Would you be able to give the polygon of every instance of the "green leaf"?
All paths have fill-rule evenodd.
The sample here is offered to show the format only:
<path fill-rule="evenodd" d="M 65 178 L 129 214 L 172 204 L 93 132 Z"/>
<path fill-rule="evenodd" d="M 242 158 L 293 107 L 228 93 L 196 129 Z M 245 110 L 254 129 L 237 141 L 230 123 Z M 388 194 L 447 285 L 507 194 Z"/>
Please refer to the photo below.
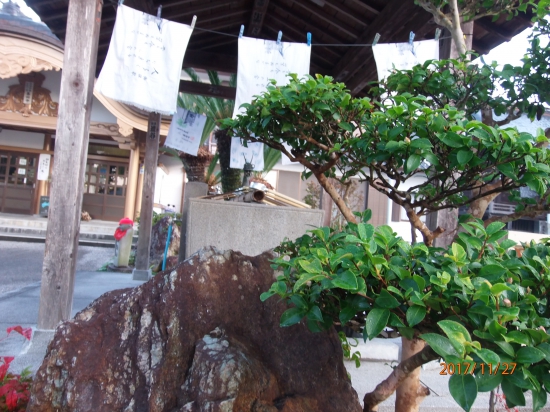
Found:
<path fill-rule="evenodd" d="M 488 392 L 494 389 L 501 384 L 503 377 L 502 373 L 489 374 L 487 370 L 483 371 L 486 373 L 481 373 L 481 368 L 479 364 L 477 364 L 475 372 L 475 378 L 477 383 L 478 391 L 481 392 Z"/>
<path fill-rule="evenodd" d="M 497 166 L 497 169 L 503 174 L 507 177 L 514 180 L 518 180 L 518 178 L 515 172 L 513 165 L 507 163 L 505 164 L 501 164 Z"/>
<path fill-rule="evenodd" d="M 270 290 L 270 291 L 263 292 L 260 296 L 260 300 L 263 302 L 272 296 L 276 294 L 276 293 Z"/>
<path fill-rule="evenodd" d="M 421 334 L 420 338 L 427 342 L 430 347 L 438 354 L 445 359 L 448 356 L 454 356 L 461 357 L 455 349 L 451 343 L 449 339 L 441 335 L 433 333 Z"/>
<path fill-rule="evenodd" d="M 413 154 L 407 159 L 405 169 L 405 173 L 411 173 L 415 171 L 420 165 L 422 160 L 420 156 L 416 154 Z"/>
<path fill-rule="evenodd" d="M 300 322 L 302 318 L 306 315 L 307 311 L 302 308 L 294 307 L 287 310 L 281 315 L 280 324 L 281 327 L 286 327 L 291 326 Z"/>
<path fill-rule="evenodd" d="M 366 321 L 366 326 L 367 335 L 370 340 L 378 336 L 386 326 L 389 319 L 390 313 L 389 309 L 381 309 L 375 308 L 370 311 L 367 316 Z"/>
<path fill-rule="evenodd" d="M 533 407 L 533 411 L 536 412 L 540 410 L 546 405 L 547 401 L 547 394 L 545 390 L 543 389 L 544 390 L 536 391 L 532 390 Z"/>
<path fill-rule="evenodd" d="M 454 399 L 464 410 L 469 412 L 477 396 L 478 390 L 475 378 L 469 374 L 453 374 L 449 380 L 449 390 Z"/>
<path fill-rule="evenodd" d="M 357 312 L 358 311 L 354 308 L 355 307 L 349 306 L 344 309 L 340 311 L 339 318 L 341 325 L 344 325 L 354 317 Z"/>
<path fill-rule="evenodd" d="M 357 278 L 350 270 L 346 270 L 333 279 L 332 280 L 332 284 L 336 287 L 346 290 L 354 290 L 358 288 Z"/>
<path fill-rule="evenodd" d="M 500 222 L 493 222 L 487 226 L 486 229 L 486 233 L 489 235 L 491 235 L 497 232 L 502 229 L 505 225 L 504 223 Z"/>
<path fill-rule="evenodd" d="M 491 289 L 490 288 L 492 294 L 497 295 L 501 294 L 502 292 L 506 290 L 508 291 L 512 290 L 510 287 L 503 283 L 497 283 L 492 286 Z"/>
<path fill-rule="evenodd" d="M 392 309 L 397 307 L 400 305 L 396 298 L 389 293 L 386 289 L 382 289 L 380 295 L 375 300 L 376 305 L 383 308 Z"/>
<path fill-rule="evenodd" d="M 323 269 L 322 270 L 321 262 L 316 258 L 315 257 L 313 261 L 301 260 L 300 259 L 299 264 L 306 272 L 310 273 L 317 274 L 321 273 Z"/>
<path fill-rule="evenodd" d="M 319 307 L 315 305 L 311 307 L 307 314 L 308 319 L 316 321 L 323 322 L 324 320 L 321 312 Z"/>
<path fill-rule="evenodd" d="M 357 226 L 358 231 L 360 239 L 363 240 L 370 240 L 372 237 L 374 233 L 374 226 L 370 224 L 359 223 Z"/>
<path fill-rule="evenodd" d="M 442 321 L 438 322 L 438 324 L 448 337 L 450 333 L 458 333 L 463 335 L 465 340 L 471 343 L 472 339 L 467 329 L 461 324 L 455 321 L 447 320 Z"/>
<path fill-rule="evenodd" d="M 484 363 L 496 365 L 500 362 L 500 357 L 494 352 L 488 349 L 483 348 L 485 349 L 475 350 L 474 351 Z"/>
<path fill-rule="evenodd" d="M 472 158 L 473 157 L 473 153 L 471 151 L 467 150 L 460 150 L 457 155 L 457 159 L 459 164 L 464 165 L 468 163 Z"/>
<path fill-rule="evenodd" d="M 493 342 L 498 345 L 503 352 L 512 357 L 515 357 L 515 352 L 513 347 L 510 343 L 506 342 L 498 341 Z"/>
<path fill-rule="evenodd" d="M 339 125 L 339 127 L 349 132 L 351 132 L 353 131 L 353 127 L 351 123 L 345 122 L 341 122 L 337 125 Z"/>
<path fill-rule="evenodd" d="M 549 363 L 550 361 L 550 344 L 546 343 L 542 343 L 536 347 L 538 349 L 545 353 L 546 359 Z"/>
<path fill-rule="evenodd" d="M 508 330 L 499 324 L 494 320 L 489 324 L 489 331 L 494 337 L 501 340 L 503 335 L 506 335 L 507 331 Z"/>
<path fill-rule="evenodd" d="M 525 406 L 525 398 L 522 389 L 517 386 L 510 380 L 508 376 L 504 376 L 502 381 L 501 386 L 507 401 L 508 406 Z"/>
<path fill-rule="evenodd" d="M 432 148 L 433 146 L 429 140 L 425 138 L 417 138 L 412 140 L 411 139 L 410 146 L 411 148 L 426 149 Z"/>
<path fill-rule="evenodd" d="M 408 323 L 410 327 L 414 326 L 421 322 L 424 318 L 426 314 L 426 309 L 424 306 L 416 305 L 416 304 L 408 308 L 406 314 L 406 318 Z"/>
<path fill-rule="evenodd" d="M 525 363 L 530 364 L 538 362 L 545 358 L 546 356 L 544 352 L 534 347 L 525 346 L 520 348 L 517 352 L 516 357 L 516 361 L 519 363 Z"/>
<path fill-rule="evenodd" d="M 398 327 L 398 330 L 401 335 L 410 340 L 412 340 L 414 337 L 414 332 L 415 332 L 414 328 L 404 327 Z"/>
<path fill-rule="evenodd" d="M 498 280 L 506 273 L 506 269 L 500 265 L 492 264 L 487 264 L 489 265 L 485 265 L 480 269 L 479 276 L 484 278 L 491 282 Z"/>
<path fill-rule="evenodd" d="M 293 290 L 295 292 L 297 292 L 302 286 L 308 282 L 312 282 L 319 281 L 326 278 L 325 277 L 324 275 L 320 275 L 309 273 L 305 273 L 298 279 L 294 285 Z"/>

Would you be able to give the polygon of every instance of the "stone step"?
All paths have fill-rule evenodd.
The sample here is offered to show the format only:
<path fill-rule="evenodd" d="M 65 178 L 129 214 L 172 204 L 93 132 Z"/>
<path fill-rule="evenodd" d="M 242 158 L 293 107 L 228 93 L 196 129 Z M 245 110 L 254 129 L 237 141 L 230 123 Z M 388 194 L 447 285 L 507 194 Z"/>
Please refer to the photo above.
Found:
<path fill-rule="evenodd" d="M 18 215 L 2 214 L 0 217 L 0 239 L 5 240 L 33 241 L 40 242 L 44 241 L 46 235 L 48 219 L 40 216 L 24 216 Z M 114 235 L 115 231 L 118 226 L 118 222 L 113 222 L 95 220 L 91 221 L 82 221 L 80 226 L 79 245 L 85 245 L 109 247 L 114 247 Z M 137 243 L 137 227 L 134 227 L 135 231 L 133 243 Z"/>

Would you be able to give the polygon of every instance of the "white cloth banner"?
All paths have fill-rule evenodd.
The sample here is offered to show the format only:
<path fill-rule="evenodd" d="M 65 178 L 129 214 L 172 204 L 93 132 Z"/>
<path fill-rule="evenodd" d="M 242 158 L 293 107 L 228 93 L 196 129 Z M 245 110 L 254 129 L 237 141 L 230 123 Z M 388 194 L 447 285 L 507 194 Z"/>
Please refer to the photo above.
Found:
<path fill-rule="evenodd" d="M 175 115 L 173 116 L 165 143 L 165 145 L 192 155 L 196 157 L 199 147 L 206 120 L 206 116 L 178 107 Z"/>
<path fill-rule="evenodd" d="M 439 59 L 439 40 L 414 41 L 412 45 L 408 43 L 380 43 L 372 47 L 373 53 L 375 58 L 379 80 L 382 80 L 390 74 L 394 68 L 400 70 L 407 70 L 418 64 L 422 64 L 427 60 Z"/>
<path fill-rule="evenodd" d="M 135 106 L 146 111 L 169 115 L 175 113 L 177 106 L 177 99 L 183 59 L 192 30 L 190 26 L 169 21 L 138 11 L 120 4 L 117 8 L 117 15 L 106 59 L 95 86 L 96 91 L 112 99 Z"/>
<path fill-rule="evenodd" d="M 311 47 L 304 43 L 294 43 L 282 42 L 278 44 L 274 41 L 244 37 L 238 39 L 238 60 L 237 89 L 233 117 L 246 110 L 240 107 L 242 103 L 251 103 L 255 95 L 259 95 L 266 90 L 271 79 L 276 80 L 278 85 L 286 85 L 289 80 L 287 73 L 296 73 L 299 78 L 309 73 L 310 63 Z M 242 149 L 241 139 L 232 139 L 232 151 L 239 152 L 239 148 L 233 146 L 238 144 Z M 242 168 L 240 159 L 234 163 L 232 155 L 230 167 L 235 168 Z M 284 154 L 282 162 L 292 163 Z M 259 152 L 263 163 L 263 147 Z M 259 164 L 260 160 L 256 160 L 254 164 Z M 262 170 L 255 167 L 255 170 Z M 261 143 L 252 143 L 256 145 Z"/>
<path fill-rule="evenodd" d="M 292 161 L 291 161 L 289 157 L 283 153 L 281 153 L 281 164 L 284 165 L 289 165 L 295 163 L 297 163 Z M 288 152 L 290 153 L 292 148 L 289 144 L 283 142 L 283 145 Z"/>
<path fill-rule="evenodd" d="M 258 171 L 263 171 L 264 167 L 264 158 L 263 153 L 264 147 L 263 143 L 255 142 L 247 142 L 248 147 L 244 147 L 241 143 L 241 139 L 238 137 L 232 137 L 231 148 L 230 168 L 243 169 L 246 160 L 248 162 L 254 164 L 253 170 Z"/>
<path fill-rule="evenodd" d="M 51 155 L 49 154 L 40 154 L 39 157 L 37 175 L 37 180 L 48 180 L 49 176 L 50 169 Z"/>

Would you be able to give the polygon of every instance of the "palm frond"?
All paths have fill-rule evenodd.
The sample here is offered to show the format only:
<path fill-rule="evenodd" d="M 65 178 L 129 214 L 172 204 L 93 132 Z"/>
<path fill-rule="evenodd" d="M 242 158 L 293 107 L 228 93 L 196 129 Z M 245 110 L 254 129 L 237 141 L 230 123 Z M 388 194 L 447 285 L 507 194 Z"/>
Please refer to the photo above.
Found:
<path fill-rule="evenodd" d="M 280 151 L 267 146 L 268 145 L 264 145 L 264 166 L 263 173 L 267 173 L 273 169 L 273 168 L 276 164 L 281 158 L 281 153 Z"/>

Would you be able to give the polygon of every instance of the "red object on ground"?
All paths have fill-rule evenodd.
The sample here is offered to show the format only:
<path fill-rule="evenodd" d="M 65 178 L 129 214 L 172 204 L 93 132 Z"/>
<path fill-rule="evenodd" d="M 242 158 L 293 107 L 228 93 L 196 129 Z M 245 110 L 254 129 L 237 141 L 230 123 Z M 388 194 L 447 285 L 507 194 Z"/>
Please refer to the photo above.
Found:
<path fill-rule="evenodd" d="M 120 227 L 127 226 L 133 226 L 133 222 L 134 223 L 131 219 L 126 217 L 120 220 L 119 223 L 120 226 L 115 230 L 115 232 L 114 236 L 117 241 L 120 241 L 125 235 L 128 228 L 122 228 Z"/>

